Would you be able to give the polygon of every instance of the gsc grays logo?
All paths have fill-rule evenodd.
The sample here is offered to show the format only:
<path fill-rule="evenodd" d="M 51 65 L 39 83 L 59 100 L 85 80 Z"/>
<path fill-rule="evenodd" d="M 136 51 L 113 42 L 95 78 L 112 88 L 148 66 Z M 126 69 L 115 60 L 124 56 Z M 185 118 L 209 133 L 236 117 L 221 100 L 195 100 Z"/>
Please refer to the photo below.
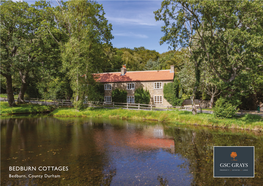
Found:
<path fill-rule="evenodd" d="M 214 156 L 213 173 L 214 178 L 254 178 L 255 168 L 254 161 L 254 157 L 255 153 L 254 150 L 254 146 L 214 146 L 214 150 L 213 155 Z"/>

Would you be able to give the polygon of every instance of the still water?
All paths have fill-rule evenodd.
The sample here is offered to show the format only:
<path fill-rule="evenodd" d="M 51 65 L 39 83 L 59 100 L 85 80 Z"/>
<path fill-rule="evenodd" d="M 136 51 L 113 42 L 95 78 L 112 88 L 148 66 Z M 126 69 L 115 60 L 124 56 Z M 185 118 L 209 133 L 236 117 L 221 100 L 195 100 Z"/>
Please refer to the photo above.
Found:
<path fill-rule="evenodd" d="M 35 118 L 17 118 L 1 119 L 1 185 L 8 185 L 129 185 L 201 185 L 263 185 L 263 139 L 262 134 L 204 128 L 179 125 L 171 127 L 158 123 L 150 123 L 116 120 L 89 119 L 85 118 L 64 119 L 43 116 Z M 238 178 L 233 179 L 213 178 L 213 146 L 255 146 L 255 178 L 242 179 Z"/>

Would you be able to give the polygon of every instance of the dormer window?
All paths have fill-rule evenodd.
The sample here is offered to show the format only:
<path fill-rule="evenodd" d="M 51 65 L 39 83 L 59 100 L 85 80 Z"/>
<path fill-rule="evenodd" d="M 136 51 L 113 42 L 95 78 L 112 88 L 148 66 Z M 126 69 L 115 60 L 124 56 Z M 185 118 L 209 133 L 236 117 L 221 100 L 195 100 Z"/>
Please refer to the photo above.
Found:
<path fill-rule="evenodd" d="M 104 90 L 111 90 L 112 89 L 111 84 L 104 84 Z"/>

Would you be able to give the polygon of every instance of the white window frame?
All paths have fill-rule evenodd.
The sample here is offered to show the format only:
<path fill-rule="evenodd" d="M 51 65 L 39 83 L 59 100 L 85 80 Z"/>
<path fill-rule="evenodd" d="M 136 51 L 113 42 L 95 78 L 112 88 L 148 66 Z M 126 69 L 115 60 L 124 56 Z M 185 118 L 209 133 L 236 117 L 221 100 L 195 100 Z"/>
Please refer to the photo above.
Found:
<path fill-rule="evenodd" d="M 111 96 L 104 96 L 104 102 L 111 103 L 112 101 Z"/>
<path fill-rule="evenodd" d="M 127 103 L 135 103 L 135 99 L 134 96 L 127 96 Z"/>
<path fill-rule="evenodd" d="M 111 84 L 104 84 L 104 90 L 112 90 L 112 88 Z"/>
<path fill-rule="evenodd" d="M 154 89 L 162 89 L 162 82 L 155 82 L 154 85 Z"/>
<path fill-rule="evenodd" d="M 127 83 L 127 90 L 134 90 L 135 88 L 135 83 Z"/>
<path fill-rule="evenodd" d="M 155 95 L 154 98 L 154 103 L 157 104 L 162 104 L 163 102 L 163 96 L 159 95 Z"/>

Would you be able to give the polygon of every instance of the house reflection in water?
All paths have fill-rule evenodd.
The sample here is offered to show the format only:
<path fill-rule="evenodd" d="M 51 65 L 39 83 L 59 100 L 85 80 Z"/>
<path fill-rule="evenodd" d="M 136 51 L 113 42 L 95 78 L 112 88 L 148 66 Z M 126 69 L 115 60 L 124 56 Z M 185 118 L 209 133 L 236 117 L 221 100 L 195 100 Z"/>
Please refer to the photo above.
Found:
<path fill-rule="evenodd" d="M 130 136 L 128 145 L 135 148 L 149 148 L 153 149 L 158 148 L 166 149 L 172 152 L 173 154 L 174 150 L 174 139 L 164 135 L 164 132 L 162 127 L 158 126 L 152 126 L 150 127 L 144 128 L 142 135 L 134 135 Z"/>
<path fill-rule="evenodd" d="M 164 134 L 164 131 L 162 126 L 145 126 L 138 131 L 138 128 L 133 130 L 131 130 L 132 126 L 127 126 L 125 127 L 130 129 L 128 130 L 118 130 L 114 129 L 110 126 L 104 124 L 104 130 L 96 130 L 94 136 L 95 134 L 96 143 L 99 148 L 103 151 L 103 148 L 104 150 L 106 144 L 110 144 L 114 146 L 123 147 L 129 147 L 139 149 L 164 149 L 169 152 L 174 153 L 174 139 Z"/>

